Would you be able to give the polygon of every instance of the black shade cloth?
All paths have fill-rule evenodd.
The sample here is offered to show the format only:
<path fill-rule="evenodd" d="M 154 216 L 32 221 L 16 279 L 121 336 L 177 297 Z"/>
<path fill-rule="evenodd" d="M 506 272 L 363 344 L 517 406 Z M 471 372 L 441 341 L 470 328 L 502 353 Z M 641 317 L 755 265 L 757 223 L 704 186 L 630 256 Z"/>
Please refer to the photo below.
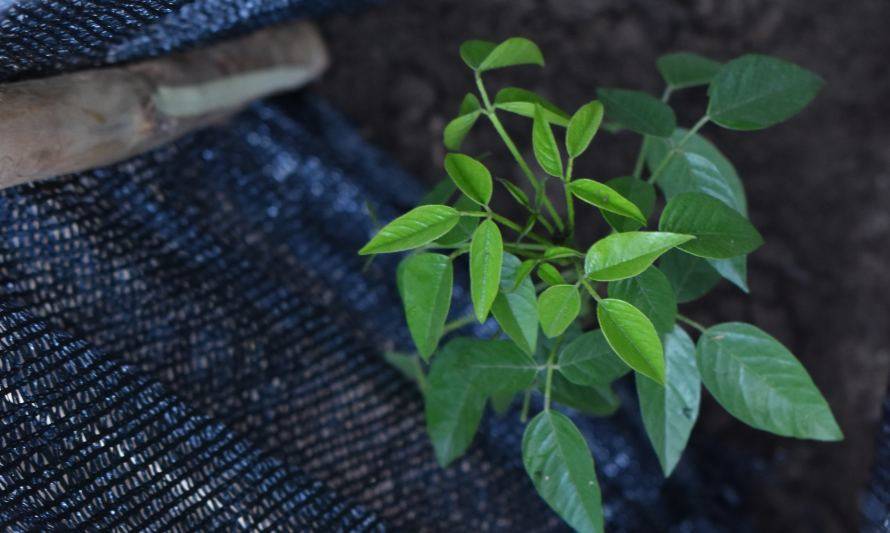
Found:
<path fill-rule="evenodd" d="M 468 456 L 445 471 L 436 466 L 424 428 L 422 402 L 415 389 L 379 357 L 380 345 L 408 346 L 394 283 L 395 257 L 380 257 L 367 268 L 355 252 L 374 230 L 366 204 L 383 220 L 409 208 L 424 191 L 385 157 L 366 145 L 336 112 L 315 97 L 291 95 L 274 105 L 257 105 L 225 125 L 208 129 L 117 166 L 0 191 L 0 527 L 17 530 L 75 529 L 172 530 L 259 529 L 313 531 L 417 530 L 438 531 L 540 531 L 566 528 L 537 498 L 518 457 L 522 429 L 514 417 L 487 418 Z M 13 80 L 156 55 L 240 33 L 274 22 L 353 6 L 346 1 L 49 1 L 0 2 L 0 77 Z M 594 450 L 611 531 L 743 531 L 748 529 L 739 484 L 762 467 L 744 457 L 728 457 L 719 446 L 699 440 L 666 485 L 643 433 L 628 389 L 622 391 L 626 407 L 612 420 L 577 419 Z"/>

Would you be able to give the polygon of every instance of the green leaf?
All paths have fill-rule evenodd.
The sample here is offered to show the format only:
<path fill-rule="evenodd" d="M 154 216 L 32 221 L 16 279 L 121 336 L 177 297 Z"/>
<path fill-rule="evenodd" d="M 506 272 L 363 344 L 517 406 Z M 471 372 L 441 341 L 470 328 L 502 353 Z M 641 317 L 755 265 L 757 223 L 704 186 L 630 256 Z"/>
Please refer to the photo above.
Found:
<path fill-rule="evenodd" d="M 535 157 L 542 169 L 549 174 L 555 177 L 562 178 L 563 172 L 563 167 L 560 153 L 550 125 L 545 119 L 542 107 L 538 106 L 535 109 L 532 138 Z"/>
<path fill-rule="evenodd" d="M 661 56 L 656 63 L 657 69 L 670 88 L 673 90 L 709 84 L 720 69 L 722 65 L 718 62 L 694 53 L 682 52 L 676 52 Z"/>
<path fill-rule="evenodd" d="M 584 255 L 574 249 L 563 246 L 552 246 L 545 251 L 542 257 L 547 260 L 556 260 L 570 258 L 581 257 Z"/>
<path fill-rule="evenodd" d="M 470 240 L 472 236 L 479 224 L 479 219 L 475 217 L 461 217 L 458 223 L 447 233 L 434 241 L 438 244 L 448 246 L 452 246 Z M 475 202 L 461 193 L 459 197 L 453 205 L 456 210 L 461 211 L 471 211 L 476 210 L 478 206 Z M 449 180 L 450 183 L 454 184 Z"/>
<path fill-rule="evenodd" d="M 495 108 L 520 115 L 529 118 L 534 118 L 536 106 L 540 106 L 543 110 L 543 116 L 549 123 L 564 127 L 568 125 L 570 118 L 566 112 L 534 92 L 519 88 L 507 87 L 497 93 L 493 104 Z"/>
<path fill-rule="evenodd" d="M 695 237 L 675 233 L 657 232 L 628 232 L 609 235 L 593 244 L 588 251 L 585 258 L 585 274 L 588 278 L 599 281 L 611 281 L 636 276 L 645 270 L 662 254 L 674 247 L 689 241 Z"/>
<path fill-rule="evenodd" d="M 517 281 L 517 276 L 522 274 L 522 264 L 517 257 L 508 253 L 504 253 L 500 283 L 500 290 L 492 306 L 491 311 L 504 333 L 520 348 L 529 355 L 534 354 L 537 346 L 538 328 L 538 319 L 536 293 L 533 282 L 525 276 Z"/>
<path fill-rule="evenodd" d="M 438 462 L 445 466 L 464 453 L 471 443 L 477 429 L 487 396 L 514 393 L 530 386 L 538 369 L 533 359 L 508 341 L 489 341 L 460 337 L 452 340 L 439 351 L 434 359 L 429 373 L 425 405 L 427 428 L 433 444 Z"/>
<path fill-rule="evenodd" d="M 420 200 L 419 205 L 447 204 L 448 200 L 456 190 L 456 187 L 451 179 L 442 179 Z"/>
<path fill-rule="evenodd" d="M 719 273 L 711 266 L 707 260 L 687 254 L 677 250 L 671 250 L 663 255 L 659 262 L 659 268 L 669 280 L 675 292 L 679 303 L 686 303 L 702 297 L 716 286 L 720 279 Z"/>
<path fill-rule="evenodd" d="M 602 210 L 617 214 L 635 220 L 641 224 L 646 224 L 646 218 L 641 211 L 635 204 L 607 185 L 588 179 L 578 179 L 571 182 L 569 187 L 574 195 L 585 202 L 598 207 Z"/>
<path fill-rule="evenodd" d="M 677 299 L 671 283 L 665 275 L 655 267 L 649 267 L 646 271 L 635 277 L 609 283 L 608 288 L 609 297 L 625 301 L 638 308 L 649 318 L 659 335 L 663 335 L 673 329 L 677 313 Z"/>
<path fill-rule="evenodd" d="M 744 255 L 739 256 L 727 259 L 705 259 L 723 278 L 729 281 L 748 294 L 749 290 L 747 279 L 747 257 Z"/>
<path fill-rule="evenodd" d="M 398 284 L 410 333 L 419 353 L 425 360 L 429 360 L 438 345 L 450 309 L 453 280 L 453 270 L 451 261 L 447 256 L 431 253 L 424 253 L 406 257 L 398 270 Z"/>
<path fill-rule="evenodd" d="M 660 100 L 644 92 L 619 89 L 597 89 L 598 99 L 604 104 L 607 118 L 630 130 L 645 135 L 652 135 L 658 137 L 667 137 L 671 135 L 676 127 L 676 118 L 672 109 Z"/>
<path fill-rule="evenodd" d="M 710 84 L 708 93 L 709 97 L 708 114 L 712 121 L 726 128 L 738 130 L 755 130 L 765 128 L 786 120 L 800 112 L 819 92 L 825 83 L 821 78 L 809 71 L 791 63 L 777 58 L 761 55 L 749 54 L 731 61 L 722 67 Z"/>
<path fill-rule="evenodd" d="M 653 185 L 632 176 L 626 176 L 609 180 L 605 184 L 636 205 L 646 221 L 654 210 L 656 195 Z M 601 214 L 613 229 L 618 232 L 636 231 L 643 226 L 639 221 L 619 215 L 600 209 Z"/>
<path fill-rule="evenodd" d="M 508 180 L 500 178 L 497 179 L 505 188 L 512 197 L 522 206 L 531 209 L 531 203 L 526 193 L 519 187 Z"/>
<path fill-rule="evenodd" d="M 417 248 L 435 240 L 446 233 L 457 224 L 460 217 L 459 212 L 449 206 L 441 205 L 427 205 L 420 206 L 397 218 L 381 229 L 358 253 L 362 255 L 397 252 Z"/>
<path fill-rule="evenodd" d="M 761 235 L 745 217 L 721 201 L 703 193 L 683 193 L 670 200 L 662 213 L 659 223 L 659 230 L 694 235 L 697 239 L 679 245 L 679 248 L 691 254 L 706 258 L 725 259 L 752 252 L 764 243 Z"/>
<path fill-rule="evenodd" d="M 480 323 L 485 321 L 498 292 L 503 254 L 503 243 L 500 231 L 495 223 L 489 219 L 481 223 L 474 234 L 471 242 L 469 255 L 471 296 L 476 316 Z"/>
<path fill-rule="evenodd" d="M 594 467 L 594 460 L 581 433 L 566 416 L 552 410 L 546 410 L 535 416 L 526 428 L 522 444 L 523 463 L 538 493 L 558 515 L 577 531 L 599 533 L 603 531 L 603 515 L 600 491 Z"/>
<path fill-rule="evenodd" d="M 537 273 L 541 280 L 550 285 L 561 285 L 566 283 L 565 280 L 558 270 L 552 265 L 548 263 L 543 263 L 538 266 Z"/>
<path fill-rule="evenodd" d="M 459 346 L 452 346 L 453 341 L 444 346 L 433 360 L 428 377 L 425 399 L 425 414 L 427 430 L 434 448 L 436 459 L 441 466 L 446 466 L 465 452 L 473 440 L 483 413 L 486 399 L 484 394 L 477 389 L 471 380 L 464 379 L 465 371 L 464 362 L 458 350 Z"/>
<path fill-rule="evenodd" d="M 696 192 L 707 194 L 722 201 L 742 214 L 746 214 L 747 204 L 742 184 L 733 168 L 732 174 L 725 174 L 726 165 L 732 168 L 727 160 L 712 159 L 713 153 L 710 157 L 681 148 L 662 169 L 657 178 L 657 184 L 663 191 L 666 199 L 670 200 L 681 193 Z M 664 157 L 669 153 L 670 147 L 660 139 L 651 139 L 647 153 L 651 167 L 657 169 Z M 694 138 L 687 141 L 687 145 L 694 144 Z M 721 168 L 714 162 L 721 162 Z"/>
<path fill-rule="evenodd" d="M 493 49 L 489 53 L 479 64 L 477 71 L 482 72 L 507 67 L 521 65 L 531 65 L 544 66 L 544 58 L 538 46 L 533 42 L 527 39 L 518 37 L 514 37 L 506 40 L 499 44 Z"/>
<path fill-rule="evenodd" d="M 718 402 L 732 415 L 753 427 L 784 436 L 828 441 L 841 440 L 843 436 L 825 400 L 800 362 L 778 341 L 753 325 L 735 322 L 721 324 L 710 328 L 700 337 L 696 354 L 702 381 Z"/>
<path fill-rule="evenodd" d="M 695 345 L 682 328 L 675 326 L 673 330 L 664 336 L 664 347 L 666 370 L 666 378 L 663 386 L 648 379 L 637 376 L 636 385 L 643 422 L 650 441 L 655 451 L 666 477 L 670 475 L 678 462 L 685 448 L 699 412 L 701 389 L 701 381 L 695 358 Z"/>
<path fill-rule="evenodd" d="M 481 114 L 481 106 L 477 98 L 472 94 L 467 94 L 464 99 L 461 105 L 459 116 L 455 118 L 446 125 L 443 134 L 444 143 L 447 149 L 452 150 L 459 150 L 464 139 L 475 124 Z"/>
<path fill-rule="evenodd" d="M 511 290 L 516 290 L 519 286 L 522 281 L 526 279 L 535 267 L 539 261 L 533 259 L 529 259 L 522 262 L 515 272 L 515 276 L 514 283 Z"/>
<path fill-rule="evenodd" d="M 492 408 L 498 416 L 506 414 L 510 407 L 516 395 L 513 391 L 507 391 L 505 392 L 499 392 L 495 394 L 490 398 Z"/>
<path fill-rule="evenodd" d="M 572 285 L 556 285 L 548 288 L 539 295 L 538 309 L 541 325 L 544 332 L 548 337 L 555 337 L 564 332 L 577 316 L 580 311 L 581 300 L 577 288 Z"/>
<path fill-rule="evenodd" d="M 565 140 L 568 155 L 573 158 L 578 157 L 588 148 L 600 126 L 603 118 L 604 110 L 602 103 L 594 100 L 578 109 L 572 117 L 568 125 Z"/>
<path fill-rule="evenodd" d="M 446 155 L 444 164 L 446 171 L 461 191 L 472 200 L 482 205 L 487 205 L 492 196 L 493 184 L 491 175 L 487 168 L 479 161 L 467 155 L 455 153 L 451 153 Z"/>
<path fill-rule="evenodd" d="M 474 70 L 478 70 L 483 61 L 486 59 L 497 46 L 497 43 L 481 40 L 468 40 L 461 44 L 459 51 L 462 59 L 468 67 Z"/>
<path fill-rule="evenodd" d="M 384 351 L 383 356 L 387 363 L 391 365 L 405 377 L 411 381 L 415 382 L 420 387 L 423 382 L 423 372 L 416 355 L 389 351 Z M 421 393 L 426 392 L 421 387 Z"/>
<path fill-rule="evenodd" d="M 558 362 L 558 372 L 568 380 L 576 385 L 593 387 L 607 385 L 628 373 L 630 369 L 614 352 L 606 340 L 601 330 L 597 329 L 583 334 L 575 338 L 560 351 Z"/>
<path fill-rule="evenodd" d="M 620 406 L 620 400 L 609 384 L 604 384 L 592 386 L 584 386 L 573 383 L 556 372 L 552 377 L 551 392 L 552 400 L 560 405 L 574 409 L 587 415 L 598 417 L 605 417 L 610 416 L 616 412 Z"/>
<path fill-rule="evenodd" d="M 601 328 L 609 344 L 620 358 L 637 372 L 663 385 L 665 376 L 665 366 L 662 345 L 657 332 L 649 319 L 639 310 L 631 304 L 621 300 L 607 298 L 599 301 L 597 307 L 597 317 Z"/>

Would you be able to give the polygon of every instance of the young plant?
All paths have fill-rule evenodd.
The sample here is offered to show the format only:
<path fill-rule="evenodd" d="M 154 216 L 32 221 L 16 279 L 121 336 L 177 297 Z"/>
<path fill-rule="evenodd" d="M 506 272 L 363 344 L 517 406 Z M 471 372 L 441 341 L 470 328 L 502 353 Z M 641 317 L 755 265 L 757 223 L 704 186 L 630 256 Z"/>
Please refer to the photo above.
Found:
<path fill-rule="evenodd" d="M 438 461 L 445 467 L 469 448 L 488 402 L 504 414 L 516 395 L 522 395 L 521 423 L 527 423 L 520 453 L 537 492 L 570 526 L 580 531 L 603 531 L 603 512 L 593 459 L 583 435 L 557 405 L 572 409 L 574 415 L 610 416 L 619 405 L 611 384 L 633 371 L 645 430 L 667 477 L 680 459 L 698 414 L 702 384 L 727 411 L 750 426 L 784 436 L 831 441 L 843 436 L 824 398 L 798 360 L 774 338 L 751 324 L 732 322 L 706 327 L 678 312 L 678 305 L 702 297 L 723 277 L 747 292 L 746 257 L 764 242 L 748 218 L 744 188 L 732 164 L 699 131 L 708 124 L 735 130 L 759 130 L 793 117 L 815 97 L 823 83 L 819 77 L 782 59 L 748 54 L 723 64 L 686 52 L 661 57 L 656 64 L 667 85 L 661 99 L 636 90 L 604 89 L 571 116 L 537 94 L 508 86 L 491 98 L 482 80 L 486 72 L 503 67 L 545 64 L 539 48 L 528 39 L 512 38 L 500 43 L 468 41 L 459 48 L 461 57 L 473 73 L 478 96 L 467 94 L 456 117 L 444 130 L 447 176 L 422 205 L 387 224 L 360 251 L 360 255 L 412 251 L 398 266 L 397 281 L 416 355 L 388 354 L 388 359 L 417 381 L 425 397 L 427 427 Z M 531 188 L 531 195 L 509 181 L 497 180 L 528 215 L 513 221 L 489 207 L 495 183 L 488 168 L 476 158 L 457 152 L 464 138 L 480 119 L 488 121 L 504 142 Z M 589 148 L 601 126 L 608 132 L 627 130 L 642 135 L 641 151 L 631 174 L 602 181 L 580 177 L 574 162 Z M 679 128 L 667 100 L 675 90 L 708 85 L 708 110 L 690 129 Z M 585 249 L 576 244 L 575 200 L 597 207 L 612 231 Z M 467 253 L 473 315 L 448 322 L 455 261 Z M 531 119 L 532 150 L 542 173 L 534 172 L 501 122 L 500 113 L 514 113 Z M 442 337 L 474 320 L 485 322 L 491 314 L 503 333 L 492 339 L 457 337 L 440 346 Z M 544 182 L 552 178 L 562 183 L 562 198 L 548 198 Z M 542 410 L 528 422 L 531 395 L 541 393 Z M 655 224 L 657 189 L 666 203 Z M 699 334 L 696 343 L 679 323 Z"/>

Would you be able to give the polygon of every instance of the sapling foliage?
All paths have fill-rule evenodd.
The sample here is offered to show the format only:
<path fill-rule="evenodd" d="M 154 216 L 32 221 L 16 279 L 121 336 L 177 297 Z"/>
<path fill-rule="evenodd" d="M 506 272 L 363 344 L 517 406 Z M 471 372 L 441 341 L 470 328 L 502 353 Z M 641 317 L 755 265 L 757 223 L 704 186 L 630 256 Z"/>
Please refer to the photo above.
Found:
<path fill-rule="evenodd" d="M 815 97 L 824 82 L 809 71 L 780 59 L 748 54 L 723 64 L 691 53 L 667 54 L 656 65 L 667 85 L 661 99 L 636 90 L 605 88 L 571 115 L 535 93 L 509 86 L 491 96 L 482 78 L 486 72 L 507 67 L 545 64 L 540 48 L 525 38 L 512 38 L 500 43 L 468 40 L 459 52 L 472 74 L 476 91 L 465 96 L 458 114 L 444 129 L 446 178 L 421 205 L 388 223 L 359 252 L 364 255 L 410 251 L 399 264 L 397 282 L 416 355 L 388 354 L 388 359 L 418 383 L 425 398 L 427 427 L 438 461 L 445 467 L 470 447 L 487 404 L 504 414 L 514 400 L 521 401 L 520 422 L 526 424 L 520 454 L 536 491 L 570 526 L 580 531 L 603 531 L 603 512 L 594 463 L 586 439 L 560 407 L 574 416 L 606 416 L 615 412 L 619 400 L 612 388 L 615 381 L 633 372 L 644 426 L 666 476 L 677 466 L 698 414 L 702 384 L 729 413 L 753 427 L 784 436 L 837 441 L 843 436 L 824 398 L 795 356 L 775 339 L 754 325 L 732 322 L 706 327 L 678 312 L 678 305 L 704 297 L 723 277 L 747 292 L 746 257 L 764 242 L 748 218 L 744 188 L 732 163 L 699 132 L 707 125 L 737 130 L 759 130 L 793 117 Z M 593 148 L 600 129 L 613 133 L 625 130 L 642 136 L 639 157 L 629 175 L 592 179 L 574 164 L 579 156 Z M 465 136 L 487 122 L 503 141 L 527 184 L 496 178 L 481 160 L 459 151 Z M 680 127 L 668 101 L 672 92 L 707 85 L 708 111 L 689 128 Z M 469 317 L 450 317 L 455 266 L 466 255 L 473 312 Z M 591 205 L 603 216 L 611 231 L 583 247 L 574 234 L 577 227 L 591 222 L 576 218 L 576 203 Z M 527 117 L 534 161 L 528 162 L 499 117 L 506 113 Z M 502 186 L 526 214 L 516 221 L 494 211 L 490 204 L 495 186 Z M 484 322 L 492 316 L 501 329 L 496 338 L 482 339 L 449 335 L 472 321 Z M 547 196 L 547 179 L 561 183 L 561 194 Z"/>

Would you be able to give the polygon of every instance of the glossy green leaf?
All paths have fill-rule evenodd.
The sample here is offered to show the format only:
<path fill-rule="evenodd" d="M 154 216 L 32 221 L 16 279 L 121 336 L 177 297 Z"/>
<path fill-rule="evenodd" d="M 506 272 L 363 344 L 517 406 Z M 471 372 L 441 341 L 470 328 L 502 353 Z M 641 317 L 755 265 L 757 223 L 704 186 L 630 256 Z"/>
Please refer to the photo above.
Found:
<path fill-rule="evenodd" d="M 470 69 L 477 70 L 483 62 L 497 46 L 497 43 L 481 40 L 468 40 L 461 44 L 459 51 L 461 58 Z"/>
<path fill-rule="evenodd" d="M 841 440 L 843 436 L 827 403 L 800 362 L 778 341 L 753 325 L 735 322 L 721 324 L 710 328 L 700 337 L 696 353 L 698 366 L 705 386 L 722 406 L 734 416 L 753 427 L 784 436 L 828 441 Z"/>
<path fill-rule="evenodd" d="M 527 354 L 534 354 L 537 345 L 538 331 L 538 319 L 536 294 L 533 282 L 526 276 L 517 281 L 517 276 L 522 274 L 522 264 L 518 258 L 511 254 L 505 252 L 503 259 L 499 292 L 491 308 L 492 313 L 504 333 Z"/>
<path fill-rule="evenodd" d="M 656 184 L 663 190 L 666 199 L 670 200 L 681 193 L 696 192 L 707 194 L 716 198 L 743 214 L 747 213 L 747 204 L 743 186 L 731 164 L 718 153 L 703 154 L 708 153 L 707 141 L 700 137 L 692 137 L 670 160 L 659 173 Z M 649 143 L 647 154 L 650 167 L 654 169 L 658 168 L 671 149 L 669 144 L 660 139 L 652 139 Z M 699 152 L 693 152 L 689 148 L 697 148 Z"/>
<path fill-rule="evenodd" d="M 676 250 L 671 250 L 663 255 L 659 262 L 659 268 L 669 280 L 675 292 L 678 303 L 686 303 L 702 297 L 716 286 L 720 279 L 720 274 L 704 259 Z"/>
<path fill-rule="evenodd" d="M 784 60 L 763 55 L 749 54 L 736 59 L 724 65 L 711 82 L 708 93 L 709 97 L 708 114 L 712 121 L 726 128 L 738 130 L 753 130 L 765 128 L 786 120 L 800 112 L 818 94 L 825 82 L 820 77 L 805 69 Z"/>
<path fill-rule="evenodd" d="M 681 89 L 709 84 L 720 69 L 722 65 L 718 62 L 694 53 L 684 52 L 677 52 L 663 55 L 657 60 L 656 64 L 658 71 L 671 89 Z"/>
<path fill-rule="evenodd" d="M 491 198 L 493 189 L 493 183 L 491 175 L 487 168 L 479 161 L 467 155 L 455 153 L 451 153 L 446 155 L 444 164 L 446 171 L 461 191 L 472 200 L 482 205 L 487 205 Z"/>
<path fill-rule="evenodd" d="M 585 275 L 591 279 L 601 281 L 612 281 L 636 276 L 645 270 L 662 254 L 674 247 L 689 241 L 695 237 L 675 233 L 657 232 L 628 232 L 609 235 L 593 244 L 588 251 L 585 258 Z"/>
<path fill-rule="evenodd" d="M 577 288 L 572 285 L 556 285 L 548 288 L 539 295 L 538 306 L 538 312 L 543 332 L 549 337 L 555 337 L 564 332 L 577 316 L 580 311 L 581 299 Z"/>
<path fill-rule="evenodd" d="M 538 106 L 535 109 L 532 138 L 535 157 L 542 169 L 549 174 L 555 177 L 561 178 L 563 174 L 563 166 L 560 152 L 550 125 L 545 119 L 542 107 Z"/>
<path fill-rule="evenodd" d="M 599 533 L 603 531 L 603 515 L 600 491 L 594 467 L 594 461 L 583 436 L 568 417 L 552 410 L 547 410 L 538 414 L 526 428 L 522 444 L 523 463 L 538 493 L 558 515 L 577 531 Z"/>
<path fill-rule="evenodd" d="M 660 385 L 648 379 L 637 376 L 636 385 L 643 423 L 666 477 L 670 475 L 678 462 L 685 448 L 699 412 L 701 389 L 701 379 L 696 364 L 694 343 L 681 327 L 675 326 L 673 330 L 663 337 L 666 371 L 665 385 Z"/>
<path fill-rule="evenodd" d="M 662 213 L 659 223 L 659 230 L 694 235 L 696 239 L 679 245 L 680 249 L 697 256 L 709 258 L 724 259 L 752 252 L 764 243 L 760 234 L 746 218 L 723 202 L 706 194 L 698 193 L 683 193 L 670 200 Z"/>
<path fill-rule="evenodd" d="M 565 143 L 568 155 L 573 158 L 577 157 L 583 153 L 588 147 L 592 141 L 600 126 L 604 115 L 604 108 L 601 102 L 596 101 L 592 101 L 579 108 L 572 117 L 567 127 Z"/>
<path fill-rule="evenodd" d="M 652 322 L 638 309 L 629 303 L 611 297 L 597 302 L 597 317 L 601 328 L 610 346 L 621 359 L 637 372 L 660 383 L 664 383 L 665 367 L 662 344 Z"/>
<path fill-rule="evenodd" d="M 559 271 L 552 265 L 548 263 L 543 263 L 538 266 L 537 273 L 540 279 L 549 285 L 561 285 L 566 283 L 565 280 Z"/>
<path fill-rule="evenodd" d="M 467 94 L 462 102 L 459 115 L 448 123 L 443 132 L 443 138 L 446 148 L 450 150 L 459 150 L 464 139 L 481 115 L 481 106 L 477 98 L 472 94 Z"/>
<path fill-rule="evenodd" d="M 447 256 L 431 253 L 423 253 L 406 257 L 398 270 L 398 283 L 410 334 L 421 356 L 427 361 L 437 347 L 450 309 L 453 281 L 453 269 L 451 261 Z"/>
<path fill-rule="evenodd" d="M 523 280 L 527 279 L 530 274 L 534 269 L 538 263 L 538 260 L 529 259 L 522 262 L 515 272 L 515 276 L 514 283 L 511 290 L 516 290 L 520 284 Z"/>
<path fill-rule="evenodd" d="M 438 244 L 450 246 L 469 241 L 479 224 L 479 218 L 466 216 L 460 218 L 459 222 L 447 233 L 434 241 Z M 457 211 L 473 211 L 478 209 L 478 204 L 461 193 L 453 206 Z"/>
<path fill-rule="evenodd" d="M 583 334 L 577 337 L 563 347 L 559 355 L 558 364 L 558 372 L 568 380 L 576 385 L 593 387 L 607 385 L 628 373 L 630 369 L 615 353 L 605 338 L 601 330 L 597 329 Z"/>
<path fill-rule="evenodd" d="M 602 210 L 617 214 L 635 220 L 641 224 L 646 224 L 646 218 L 637 205 L 607 185 L 590 179 L 578 179 L 570 182 L 570 190 L 576 197 L 585 202 L 598 207 Z"/>
<path fill-rule="evenodd" d="M 616 412 L 621 404 L 620 400 L 613 390 L 610 384 L 602 384 L 591 386 L 575 384 L 558 373 L 554 373 L 552 377 L 551 392 L 552 400 L 558 404 L 578 411 L 587 415 L 598 417 L 605 417 L 610 416 Z"/>
<path fill-rule="evenodd" d="M 605 107 L 606 117 L 611 120 L 630 130 L 645 135 L 652 135 L 658 137 L 667 137 L 671 135 L 676 127 L 676 118 L 672 109 L 660 100 L 644 92 L 620 89 L 598 89 L 597 94 L 599 99 Z"/>
<path fill-rule="evenodd" d="M 528 39 L 517 37 L 513 37 L 502 42 L 492 49 L 481 62 L 479 62 L 477 70 L 481 72 L 492 70 L 505 67 L 523 65 L 531 65 L 544 66 L 544 60 L 543 56 L 537 45 Z"/>
<path fill-rule="evenodd" d="M 531 203 L 526 193 L 519 187 L 508 180 L 500 178 L 498 180 L 508 192 L 521 206 L 531 209 Z"/>
<path fill-rule="evenodd" d="M 503 243 L 500 231 L 495 223 L 490 220 L 486 220 L 479 225 L 473 236 L 470 247 L 470 274 L 471 296 L 476 316 L 480 323 L 485 321 L 498 292 L 503 256 Z"/>
<path fill-rule="evenodd" d="M 656 195 L 654 185 L 632 176 L 626 176 L 608 180 L 606 184 L 635 205 L 647 221 L 655 206 Z M 618 232 L 636 231 L 644 225 L 637 220 L 600 209 L 601 214 L 613 229 Z"/>
<path fill-rule="evenodd" d="M 441 205 L 427 205 L 420 206 L 397 218 L 384 227 L 359 251 L 360 255 L 397 252 L 416 248 L 433 241 L 446 233 L 456 225 L 460 217 L 459 212 L 449 206 Z"/>
<path fill-rule="evenodd" d="M 649 318 L 659 335 L 663 335 L 673 329 L 677 313 L 677 298 L 671 283 L 663 273 L 653 266 L 633 278 L 610 282 L 608 286 L 608 296 L 614 298 L 628 302 L 640 310 Z"/>
<path fill-rule="evenodd" d="M 566 112 L 534 92 L 514 87 L 508 87 L 502 89 L 497 93 L 493 104 L 495 108 L 530 118 L 534 118 L 535 108 L 540 105 L 544 117 L 549 123 L 564 127 L 568 125 L 570 118 Z"/>
<path fill-rule="evenodd" d="M 425 407 L 427 426 L 439 464 L 444 466 L 463 454 L 471 443 L 477 429 L 488 396 L 515 393 L 530 386 L 539 368 L 533 359 L 508 341 L 491 341 L 460 337 L 452 340 L 440 349 L 433 361 L 428 377 Z"/>

